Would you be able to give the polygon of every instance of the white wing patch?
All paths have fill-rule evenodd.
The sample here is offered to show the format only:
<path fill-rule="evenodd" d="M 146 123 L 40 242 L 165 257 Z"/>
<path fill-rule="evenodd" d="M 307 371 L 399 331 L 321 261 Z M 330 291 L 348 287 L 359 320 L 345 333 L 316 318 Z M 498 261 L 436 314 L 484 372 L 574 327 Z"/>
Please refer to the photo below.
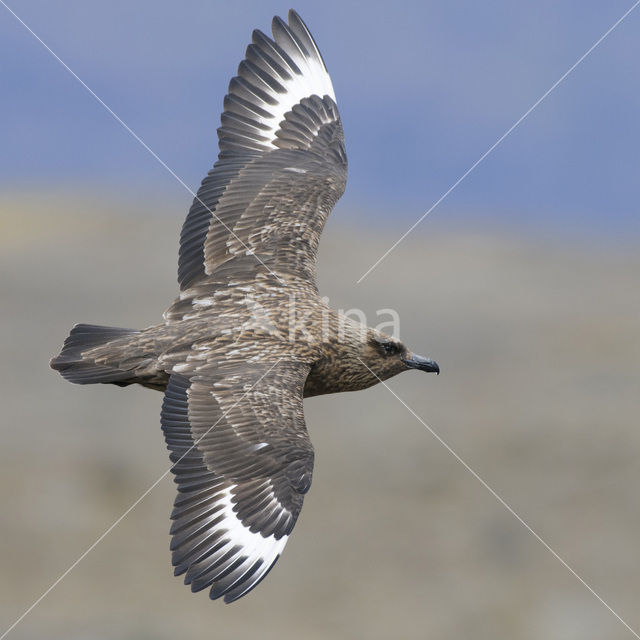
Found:
<path fill-rule="evenodd" d="M 288 539 L 287 534 L 278 539 L 273 535 L 265 537 L 258 533 L 253 533 L 241 523 L 233 509 L 232 492 L 236 485 L 232 485 L 221 492 L 216 504 L 222 507 L 215 515 L 217 522 L 216 529 L 227 530 L 227 543 L 217 551 L 214 558 L 228 557 L 220 568 L 222 570 L 238 563 L 231 575 L 233 581 L 229 584 L 225 584 L 225 592 L 232 590 L 236 584 L 242 589 L 233 594 L 234 599 L 249 591 L 269 570 L 279 557 Z M 213 587 L 215 589 L 215 581 Z"/>
<path fill-rule="evenodd" d="M 264 560 L 271 559 L 275 559 L 275 556 L 279 556 L 286 543 L 288 536 L 283 536 L 278 540 L 272 535 L 265 537 L 258 533 L 254 533 L 244 526 L 237 516 L 233 509 L 234 505 L 232 498 L 232 492 L 237 486 L 233 485 L 224 489 L 218 502 L 223 505 L 222 514 L 224 514 L 224 519 L 219 526 L 221 528 L 228 528 L 234 545 L 239 545 L 243 547 L 243 556 L 247 551 L 252 551 L 254 555 L 259 556 Z M 276 499 L 272 492 L 272 496 L 275 502 Z M 281 507 L 284 512 L 286 510 Z"/>
<path fill-rule="evenodd" d="M 292 11 L 289 15 L 290 25 L 286 24 L 276 18 L 273 24 L 273 40 L 259 32 L 254 32 L 253 42 L 247 50 L 247 56 L 238 69 L 238 76 L 231 81 L 222 119 L 222 137 L 236 142 L 241 146 L 249 143 L 249 148 L 269 150 L 278 148 L 276 134 L 280 129 L 286 114 L 305 99 L 315 95 L 322 99 L 327 95 L 336 103 L 335 95 L 331 80 L 316 44 L 299 17 Z"/>
<path fill-rule="evenodd" d="M 275 149 L 276 133 L 280 128 L 280 124 L 285 119 L 285 114 L 290 111 L 305 98 L 315 95 L 322 97 L 329 95 L 335 102 L 335 96 L 330 77 L 323 65 L 315 59 L 308 59 L 300 57 L 294 61 L 302 72 L 302 76 L 291 71 L 292 79 L 283 83 L 287 93 L 279 94 L 270 89 L 274 98 L 278 99 L 278 105 L 268 106 L 271 114 L 269 118 L 257 116 L 256 118 L 265 128 L 263 135 L 269 139 L 268 146 Z"/>

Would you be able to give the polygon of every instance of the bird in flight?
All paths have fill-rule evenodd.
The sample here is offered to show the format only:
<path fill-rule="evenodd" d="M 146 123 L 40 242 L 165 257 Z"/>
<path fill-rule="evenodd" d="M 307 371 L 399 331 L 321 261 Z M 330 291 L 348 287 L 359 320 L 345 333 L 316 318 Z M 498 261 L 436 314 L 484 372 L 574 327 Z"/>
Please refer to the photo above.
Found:
<path fill-rule="evenodd" d="M 224 100 L 217 162 L 203 180 L 181 231 L 178 270 L 180 293 L 159 324 L 140 331 L 83 324 L 75 325 L 51 366 L 70 382 L 81 384 L 106 383 L 121 386 L 136 384 L 164 392 L 161 423 L 178 489 L 171 518 L 171 552 L 176 575 L 183 575 L 193 591 L 210 588 L 210 597 L 232 602 L 254 589 L 277 561 L 295 524 L 311 482 L 314 454 L 303 416 L 303 397 L 364 389 L 410 368 L 439 373 L 436 362 L 413 353 L 398 340 L 335 312 L 320 298 L 316 283 L 316 254 L 324 222 L 346 186 L 347 164 L 343 132 L 330 77 L 313 38 L 298 14 L 291 10 L 287 21 L 274 17 L 271 38 L 256 30 Z"/>

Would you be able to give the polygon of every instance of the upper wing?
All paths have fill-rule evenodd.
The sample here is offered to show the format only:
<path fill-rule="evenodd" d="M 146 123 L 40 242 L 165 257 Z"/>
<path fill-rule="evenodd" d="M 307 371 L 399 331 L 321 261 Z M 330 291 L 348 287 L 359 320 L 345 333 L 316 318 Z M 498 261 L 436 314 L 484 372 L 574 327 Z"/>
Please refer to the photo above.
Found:
<path fill-rule="evenodd" d="M 273 40 L 256 30 L 236 76 L 231 80 L 218 132 L 220 153 L 217 162 L 202 183 L 183 226 L 180 243 L 178 279 L 182 290 L 211 275 L 212 281 L 236 279 L 239 274 L 254 277 L 257 272 L 293 273 L 313 279 L 315 275 L 315 258 L 319 237 L 327 217 L 345 189 L 347 164 L 343 133 L 331 82 L 318 48 L 300 17 L 292 9 L 288 25 L 276 16 L 272 22 Z"/>
<path fill-rule="evenodd" d="M 172 374 L 164 398 L 161 420 L 179 492 L 174 504 L 171 549 L 176 576 L 186 572 L 185 581 L 194 592 L 210 586 L 210 598 L 224 596 L 226 603 L 238 599 L 257 585 L 279 557 L 301 509 L 304 495 L 310 487 L 313 464 L 313 449 L 306 430 L 302 408 L 302 391 L 309 367 L 290 360 L 277 360 L 270 363 L 221 362 L 202 365 L 188 373 Z"/>

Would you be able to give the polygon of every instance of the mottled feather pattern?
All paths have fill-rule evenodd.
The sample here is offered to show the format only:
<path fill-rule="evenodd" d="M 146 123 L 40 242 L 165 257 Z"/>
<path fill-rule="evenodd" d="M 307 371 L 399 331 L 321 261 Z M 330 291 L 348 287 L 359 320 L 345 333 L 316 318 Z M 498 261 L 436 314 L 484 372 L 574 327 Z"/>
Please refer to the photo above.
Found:
<path fill-rule="evenodd" d="M 180 295 L 165 313 L 163 323 L 140 331 L 87 325 L 76 325 L 51 366 L 75 383 L 137 384 L 164 391 L 161 422 L 178 490 L 172 515 L 171 547 L 174 569 L 194 591 L 209 588 L 210 596 L 230 602 L 244 596 L 263 579 L 279 557 L 296 522 L 312 479 L 314 455 L 303 417 L 303 397 L 366 388 L 405 369 L 410 354 L 400 342 L 361 325 L 330 309 L 319 296 L 316 283 L 316 254 L 325 221 L 346 186 L 347 162 L 342 128 L 331 82 L 317 47 L 298 15 L 291 11 L 288 24 L 276 17 L 272 23 L 273 40 L 257 30 L 225 98 L 219 137 L 220 156 L 199 189 L 181 232 L 178 273 Z M 414 368 L 433 361 L 423 359 L 412 362 Z"/>

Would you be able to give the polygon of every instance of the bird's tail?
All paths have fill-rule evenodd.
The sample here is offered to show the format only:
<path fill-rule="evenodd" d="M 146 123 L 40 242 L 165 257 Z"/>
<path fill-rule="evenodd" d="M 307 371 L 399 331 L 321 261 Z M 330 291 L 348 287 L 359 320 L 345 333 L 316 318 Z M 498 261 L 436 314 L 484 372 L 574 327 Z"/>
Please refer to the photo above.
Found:
<path fill-rule="evenodd" d="M 111 383 L 123 386 L 137 381 L 131 366 L 125 366 L 127 345 L 132 337 L 141 332 L 129 329 L 83 324 L 75 325 L 64 343 L 61 353 L 50 361 L 50 366 L 70 382 L 78 384 Z"/>

